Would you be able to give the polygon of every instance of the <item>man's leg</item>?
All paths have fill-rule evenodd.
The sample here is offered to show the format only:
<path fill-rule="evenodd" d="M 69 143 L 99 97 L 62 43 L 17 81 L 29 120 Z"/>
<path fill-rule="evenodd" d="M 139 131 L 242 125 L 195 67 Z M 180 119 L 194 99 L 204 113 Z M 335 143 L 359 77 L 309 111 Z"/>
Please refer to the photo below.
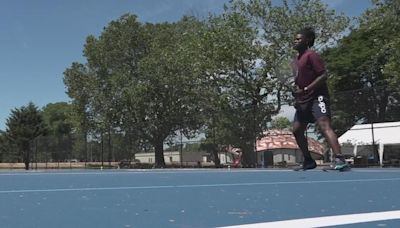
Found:
<path fill-rule="evenodd" d="M 311 158 L 312 160 L 311 155 L 308 149 L 308 142 L 306 138 L 304 133 L 305 133 L 308 124 L 299 122 L 300 121 L 295 121 L 293 124 L 293 133 L 295 137 L 297 143 L 304 156 L 305 160 L 310 160 Z"/>
<path fill-rule="evenodd" d="M 341 153 L 341 148 L 336 135 L 331 126 L 331 121 L 329 117 L 325 116 L 318 118 L 317 123 L 318 125 L 325 138 L 326 138 L 329 145 L 331 147 L 334 154 L 335 155 L 340 155 Z"/>
<path fill-rule="evenodd" d="M 344 157 L 341 153 L 341 148 L 336 135 L 331 126 L 331 121 L 329 117 L 325 116 L 323 117 L 318 118 L 317 122 L 319 127 L 326 139 L 334 154 L 335 159 L 334 164 L 334 169 L 342 170 L 350 168 L 346 162 Z"/>
<path fill-rule="evenodd" d="M 295 137 L 297 143 L 299 147 L 303 154 L 304 158 L 303 166 L 300 168 L 295 169 L 295 170 L 304 169 L 304 170 L 308 169 L 312 169 L 316 167 L 316 162 L 312 159 L 310 151 L 308 149 L 308 143 L 307 139 L 304 134 L 307 128 L 308 124 L 299 122 L 300 121 L 295 121 L 293 125 L 293 133 Z"/>

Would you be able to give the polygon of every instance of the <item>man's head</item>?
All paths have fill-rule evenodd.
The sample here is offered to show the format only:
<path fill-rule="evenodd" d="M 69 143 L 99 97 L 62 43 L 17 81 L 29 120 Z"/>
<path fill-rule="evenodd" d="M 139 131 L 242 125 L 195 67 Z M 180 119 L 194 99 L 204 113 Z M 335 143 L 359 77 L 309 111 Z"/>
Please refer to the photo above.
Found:
<path fill-rule="evenodd" d="M 313 29 L 309 27 L 307 27 L 297 32 L 296 35 L 294 43 L 294 49 L 299 51 L 304 50 L 313 46 L 314 45 L 315 37 L 315 33 Z"/>

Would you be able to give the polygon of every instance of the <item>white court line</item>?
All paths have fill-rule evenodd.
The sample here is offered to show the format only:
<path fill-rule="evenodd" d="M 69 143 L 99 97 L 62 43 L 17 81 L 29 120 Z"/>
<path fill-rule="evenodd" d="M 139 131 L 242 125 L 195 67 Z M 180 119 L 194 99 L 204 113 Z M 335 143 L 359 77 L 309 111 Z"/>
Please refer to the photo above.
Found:
<path fill-rule="evenodd" d="M 269 222 L 263 223 L 249 224 L 232 226 L 220 227 L 221 228 L 268 228 L 293 227 L 300 228 L 321 227 L 341 225 L 361 223 L 379 221 L 387 220 L 400 219 L 400 209 L 395 211 L 376 212 L 368 213 L 364 213 L 343 215 L 331 216 L 310 218 L 289 220 Z"/>
<path fill-rule="evenodd" d="M 53 175 L 108 175 L 131 174 L 186 174 L 217 173 L 259 173 L 266 172 L 264 173 L 277 172 L 285 172 L 300 173 L 298 172 L 294 172 L 290 169 L 225 169 L 148 169 L 130 169 L 126 170 L 118 170 L 90 171 L 66 172 L 62 171 L 40 170 L 27 171 L 9 172 L 4 172 L 0 171 L 0 176 L 30 176 Z M 395 172 L 400 173 L 400 169 L 358 169 L 354 168 L 351 172 L 343 172 L 346 173 L 363 172 L 386 173 L 393 173 Z M 307 173 L 316 172 L 321 172 L 321 169 L 316 169 L 307 171 Z"/>
<path fill-rule="evenodd" d="M 0 176 L 25 176 L 30 175 L 28 176 L 43 175 L 107 175 L 130 174 L 188 174 L 197 173 L 195 174 L 204 173 L 247 173 L 258 172 L 256 173 L 263 172 L 293 172 L 293 170 L 279 170 L 267 169 L 263 170 L 241 169 L 232 170 L 226 169 L 164 169 L 160 170 L 156 169 L 155 170 L 151 169 L 129 169 L 127 170 L 112 170 L 79 172 L 72 172 L 54 171 L 54 172 L 42 170 L 38 171 L 31 171 L 11 172 L 7 172 L 1 173 L 0 171 Z"/>
<path fill-rule="evenodd" d="M 217 184 L 211 184 L 189 185 L 173 185 L 137 186 L 115 187 L 104 187 L 82 188 L 70 188 L 48 189 L 32 189 L 10 190 L 1 190 L 0 194 L 19 193 L 29 193 L 52 192 L 61 192 L 84 191 L 94 191 L 117 190 L 132 190 L 155 189 L 162 189 L 185 188 L 193 188 L 216 187 L 224 187 L 247 186 L 275 185 L 305 184 L 310 184 L 333 183 L 341 183 L 364 182 L 368 182 L 391 181 L 400 181 L 400 178 L 383 178 L 381 179 L 365 179 L 343 180 L 332 180 L 310 181 L 298 181 L 276 182 L 266 182 L 244 183 L 239 183 Z"/>

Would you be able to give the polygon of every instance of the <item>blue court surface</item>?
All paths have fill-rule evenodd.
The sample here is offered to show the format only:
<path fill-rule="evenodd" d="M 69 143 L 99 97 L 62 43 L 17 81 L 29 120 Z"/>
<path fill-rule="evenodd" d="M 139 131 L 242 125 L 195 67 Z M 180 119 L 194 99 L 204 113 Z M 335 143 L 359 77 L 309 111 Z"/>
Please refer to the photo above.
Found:
<path fill-rule="evenodd" d="M 274 169 L 201 169 L 183 170 L 100 170 L 95 171 L 79 170 L 53 171 L 0 171 L 0 228 L 14 228 L 36 227 L 40 228 L 81 227 L 111 228 L 146 227 L 164 228 L 169 227 L 303 227 L 400 227 L 400 169 L 354 169 L 349 172 L 325 172 L 318 170 L 302 172 Z"/>

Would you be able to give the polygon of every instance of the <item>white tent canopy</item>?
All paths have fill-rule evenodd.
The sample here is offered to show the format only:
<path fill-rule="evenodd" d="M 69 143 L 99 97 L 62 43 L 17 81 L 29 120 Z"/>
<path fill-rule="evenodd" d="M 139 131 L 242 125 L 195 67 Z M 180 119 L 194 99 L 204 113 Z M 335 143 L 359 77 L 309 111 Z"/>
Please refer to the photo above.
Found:
<path fill-rule="evenodd" d="M 372 145 L 374 144 L 379 145 L 379 153 L 380 163 L 382 166 L 383 162 L 384 145 L 400 145 L 400 122 L 387 122 L 385 123 L 379 123 L 365 124 L 355 125 L 338 139 L 340 144 L 349 144 L 354 145 L 354 155 L 356 155 L 358 145 Z"/>

